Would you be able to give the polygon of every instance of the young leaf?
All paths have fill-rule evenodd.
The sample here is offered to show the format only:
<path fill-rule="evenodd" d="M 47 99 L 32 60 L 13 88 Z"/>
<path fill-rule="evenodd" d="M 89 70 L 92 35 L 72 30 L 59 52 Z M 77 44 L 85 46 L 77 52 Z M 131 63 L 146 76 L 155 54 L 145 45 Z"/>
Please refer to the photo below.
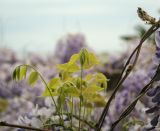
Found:
<path fill-rule="evenodd" d="M 73 62 L 69 63 L 61 64 L 57 65 L 57 67 L 60 71 L 65 72 L 73 73 L 80 70 L 79 66 L 75 63 L 71 63 Z"/>
<path fill-rule="evenodd" d="M 85 80 L 88 81 L 92 80 L 94 78 L 93 74 L 88 74 L 85 76 Z"/>
<path fill-rule="evenodd" d="M 77 62 L 79 58 L 79 54 L 76 54 L 72 55 L 68 63 L 71 64 L 73 64 Z"/>
<path fill-rule="evenodd" d="M 63 72 L 66 72 L 73 73 L 80 70 L 79 66 L 78 66 L 77 62 L 79 58 L 79 54 L 75 54 L 73 55 L 72 55 L 69 62 L 64 64 L 61 64 L 57 65 L 57 69 L 58 69 Z"/>
<path fill-rule="evenodd" d="M 69 72 L 65 72 L 63 71 L 59 73 L 59 76 L 60 80 L 64 82 L 69 81 L 72 79 L 71 74 L 73 74 Z"/>
<path fill-rule="evenodd" d="M 79 97 L 80 92 L 77 88 L 70 84 L 64 84 L 63 86 L 58 89 L 58 93 L 61 94 L 62 92 L 65 96 L 78 97 Z"/>
<path fill-rule="evenodd" d="M 19 80 L 23 80 L 21 79 L 26 78 L 27 66 L 21 66 L 20 69 L 20 75 Z"/>
<path fill-rule="evenodd" d="M 101 73 L 98 73 L 94 75 L 90 74 L 85 77 L 85 79 L 88 83 L 89 86 L 95 85 L 100 87 L 104 89 L 108 88 L 107 87 L 107 83 L 108 79 Z"/>
<path fill-rule="evenodd" d="M 107 81 L 108 81 L 104 74 L 100 73 L 97 73 L 95 77 L 95 81 L 100 84 L 102 88 L 106 89 L 107 87 Z"/>
<path fill-rule="evenodd" d="M 30 74 L 28 81 L 29 83 L 29 85 L 33 86 L 36 82 L 38 79 L 38 72 L 34 71 Z"/>
<path fill-rule="evenodd" d="M 104 89 L 100 87 L 95 85 L 91 85 L 91 86 L 85 88 L 83 92 L 85 94 L 91 93 L 95 93 L 103 90 Z"/>
<path fill-rule="evenodd" d="M 54 88 L 55 90 L 58 86 L 59 84 L 60 86 L 60 79 L 58 78 L 53 78 L 49 81 L 48 86 L 49 88 L 53 90 Z"/>
<path fill-rule="evenodd" d="M 50 89 L 51 93 L 50 95 L 50 93 L 48 89 L 49 88 L 45 88 L 44 92 L 42 93 L 42 97 L 50 97 L 51 95 L 53 96 L 57 96 L 60 95 L 56 92 L 58 91 L 52 91 L 52 89 Z"/>
<path fill-rule="evenodd" d="M 93 66 L 97 64 L 99 64 L 99 62 L 95 55 L 91 52 L 90 51 L 88 55 L 88 59 L 89 60 L 85 61 L 84 65 L 84 69 L 89 69 Z"/>
<path fill-rule="evenodd" d="M 16 80 L 20 80 L 20 67 L 17 67 L 16 70 Z"/>
<path fill-rule="evenodd" d="M 16 68 L 13 72 L 12 77 L 13 80 L 16 80 Z"/>
<path fill-rule="evenodd" d="M 66 91 L 67 95 L 73 97 L 79 97 L 80 93 L 79 89 L 75 88 L 77 87 L 71 86 L 67 88 Z"/>

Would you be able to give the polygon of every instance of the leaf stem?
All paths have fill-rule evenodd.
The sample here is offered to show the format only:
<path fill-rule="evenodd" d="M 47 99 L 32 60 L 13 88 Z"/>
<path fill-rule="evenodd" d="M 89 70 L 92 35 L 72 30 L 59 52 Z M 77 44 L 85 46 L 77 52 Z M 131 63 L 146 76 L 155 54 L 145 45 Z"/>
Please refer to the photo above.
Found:
<path fill-rule="evenodd" d="M 56 108 L 56 111 L 58 109 L 57 105 L 55 101 L 51 91 L 50 88 L 49 88 L 47 83 L 40 72 L 33 66 L 31 65 L 23 64 L 25 65 L 20 65 L 17 67 L 25 66 L 29 67 L 37 72 L 40 77 L 40 78 L 49 92 L 52 100 Z M 60 113 L 58 111 L 60 119 L 62 120 Z"/>
<path fill-rule="evenodd" d="M 80 78 L 80 101 L 79 114 L 79 118 L 81 118 L 81 114 L 82 104 L 82 87 L 83 73 L 83 66 L 81 65 Z M 81 121 L 79 119 L 79 131 L 80 131 L 81 127 Z"/>
<path fill-rule="evenodd" d="M 73 116 L 72 118 L 73 114 L 73 103 L 74 105 L 73 101 L 73 97 L 71 97 L 71 104 L 72 102 L 71 109 L 71 129 L 73 125 Z"/>

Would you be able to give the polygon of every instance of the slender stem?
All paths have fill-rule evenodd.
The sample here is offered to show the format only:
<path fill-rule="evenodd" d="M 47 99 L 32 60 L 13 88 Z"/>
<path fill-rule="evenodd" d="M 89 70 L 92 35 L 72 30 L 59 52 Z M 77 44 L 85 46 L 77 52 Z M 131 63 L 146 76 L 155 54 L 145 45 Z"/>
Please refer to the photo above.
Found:
<path fill-rule="evenodd" d="M 60 119 L 60 123 L 62 124 L 63 123 L 64 125 L 63 113 L 62 104 L 60 104 L 59 112 L 60 114 L 62 119 Z M 64 95 L 62 91 L 62 88 L 59 89 L 61 89 L 60 92 L 59 98 L 61 102 L 61 98 L 63 94 Z"/>
<path fill-rule="evenodd" d="M 81 118 L 81 114 L 82 104 L 82 87 L 83 73 L 83 66 L 81 65 L 80 78 L 80 101 L 79 114 L 79 118 Z M 79 119 L 79 131 L 80 131 L 81 127 L 81 121 Z"/>
<path fill-rule="evenodd" d="M 25 66 L 29 67 L 36 71 L 45 85 L 47 88 L 50 94 L 56 108 L 57 108 L 57 106 L 52 94 L 52 93 L 49 88 L 48 85 L 43 77 L 39 71 L 34 67 L 30 65 L 24 64 L 25 65 L 20 65 L 17 67 Z"/>
<path fill-rule="evenodd" d="M 85 119 L 85 117 L 86 109 L 84 105 L 83 112 L 83 119 Z"/>
<path fill-rule="evenodd" d="M 157 70 L 155 74 L 149 83 L 143 88 L 139 94 L 135 99 L 126 109 L 120 116 L 118 120 L 117 120 L 112 124 L 111 131 L 113 131 L 113 130 L 118 123 L 127 116 L 128 116 L 128 115 L 134 108 L 140 98 L 151 88 L 153 88 L 151 86 L 154 81 L 158 75 L 159 73 L 160 67 L 160 63 L 157 68 Z"/>
<path fill-rule="evenodd" d="M 149 29 L 144 35 L 139 43 L 139 44 L 134 50 L 128 59 L 122 71 L 118 81 L 117 84 L 117 85 L 111 96 L 108 101 L 104 109 L 98 122 L 96 126 L 97 126 L 98 130 L 96 131 L 100 131 L 103 124 L 105 118 L 108 112 L 110 104 L 111 104 L 111 102 L 115 96 L 115 95 L 119 89 L 121 85 L 133 69 L 133 68 L 135 65 L 138 59 L 141 47 L 144 41 L 154 32 L 159 28 L 160 21 L 159 21 Z M 133 63 L 131 70 L 128 70 L 130 71 L 126 73 L 124 77 L 122 77 L 131 60 L 135 53 L 136 53 L 136 56 Z"/>
<path fill-rule="evenodd" d="M 73 114 L 73 97 L 71 97 L 71 104 L 72 102 L 71 109 L 71 129 L 73 125 L 73 116 L 72 118 Z"/>
<path fill-rule="evenodd" d="M 59 110 L 57 110 L 58 108 L 55 101 L 51 91 L 49 87 L 48 86 L 48 85 L 42 75 L 35 67 L 30 65 L 24 64 L 25 65 L 20 65 L 17 67 L 25 66 L 29 67 L 37 72 L 43 82 L 45 86 L 49 92 L 52 100 L 55 106 L 57 111 Z M 59 115 L 60 119 L 62 119 L 60 115 L 60 112 Z"/>
<path fill-rule="evenodd" d="M 95 129 L 96 129 L 95 125 L 88 121 L 83 119 L 79 118 L 79 116 L 75 115 L 70 113 L 70 114 L 63 113 L 63 115 L 71 115 L 69 116 L 73 117 L 79 121 L 79 120 L 83 123 L 89 126 L 90 128 Z M 53 114 L 56 115 L 58 114 Z"/>
<path fill-rule="evenodd" d="M 87 125 L 91 128 L 96 129 L 96 127 L 86 120 L 84 120 L 75 115 L 72 116 L 77 119 L 78 120 L 79 120 Z"/>
<path fill-rule="evenodd" d="M 27 126 L 22 125 L 10 124 L 6 122 L 1 121 L 0 124 L 0 126 L 4 126 L 9 127 L 18 128 L 31 130 L 38 131 L 50 131 L 52 130 L 42 129 L 37 128 L 33 127 Z"/>

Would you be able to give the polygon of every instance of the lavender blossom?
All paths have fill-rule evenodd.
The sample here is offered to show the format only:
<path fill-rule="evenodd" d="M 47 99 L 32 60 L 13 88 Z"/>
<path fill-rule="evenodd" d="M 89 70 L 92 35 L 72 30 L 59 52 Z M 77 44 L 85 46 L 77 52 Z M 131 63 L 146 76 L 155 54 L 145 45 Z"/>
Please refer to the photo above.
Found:
<path fill-rule="evenodd" d="M 3 82 L 5 81 L 0 81 L 0 98 L 6 99 L 14 97 L 13 96 L 13 95 L 10 89 L 10 87 L 9 89 L 7 83 Z"/>
<path fill-rule="evenodd" d="M 147 94 L 150 98 L 151 96 L 152 106 L 147 110 L 146 111 L 147 114 L 152 114 L 153 118 L 151 119 L 150 124 L 151 124 L 149 128 L 147 128 L 148 131 L 154 129 L 156 129 L 158 125 L 159 121 L 160 109 L 160 88 L 159 83 L 160 79 L 160 75 L 158 75 L 155 81 L 156 81 L 153 86 L 152 89 L 149 90 Z M 154 66 L 152 70 L 153 71 L 155 72 L 155 70 L 157 67 L 157 66 L 160 62 L 160 32 L 159 30 L 155 32 L 156 49 L 156 51 L 155 55 L 153 59 Z"/>
<path fill-rule="evenodd" d="M 160 28 L 159 30 L 155 32 L 155 36 L 156 46 L 160 48 Z"/>
<path fill-rule="evenodd" d="M 45 99 L 45 103 L 43 107 L 39 107 L 38 105 L 30 110 L 31 111 L 23 115 L 20 115 L 18 119 L 18 123 L 21 124 L 29 126 L 29 125 L 35 127 L 39 128 L 43 127 L 45 123 L 42 122 L 47 122 L 49 119 L 55 122 L 56 118 L 58 120 L 55 115 L 54 117 L 53 114 L 55 111 L 55 107 L 52 100 L 49 97 Z"/>
<path fill-rule="evenodd" d="M 0 90 L 0 96 L 1 98 L 5 98 L 8 102 L 8 106 L 6 110 L 2 112 L 0 112 L 0 121 L 6 121 L 10 123 L 13 123 L 13 121 L 16 125 L 16 120 L 18 119 L 19 115 L 22 115 L 26 113 L 26 112 L 30 112 L 30 110 L 32 110 L 35 104 L 39 105 L 39 107 L 41 107 L 45 105 L 44 103 L 44 99 L 43 99 L 37 96 L 40 96 L 42 92 L 43 89 L 39 84 L 38 87 L 34 87 L 34 88 L 29 86 L 25 81 L 15 82 L 14 81 L 7 84 L 2 84 L 2 89 L 3 89 L 2 91 L 0 86 Z M 3 131 L 15 131 L 10 128 L 3 128 Z"/>
<path fill-rule="evenodd" d="M 115 99 L 111 104 L 110 109 L 108 114 L 108 118 L 107 116 L 105 122 L 103 129 L 108 129 L 108 131 L 111 124 L 109 124 L 114 122 L 132 101 L 136 98 L 138 94 L 143 88 L 151 79 L 152 78 L 148 75 L 153 67 L 152 55 L 155 51 L 155 47 L 154 46 L 147 43 L 148 44 L 144 45 L 136 65 L 134 69 L 127 78 L 124 82 L 120 91 L 116 94 Z M 106 74 L 114 75 L 114 71 L 118 69 L 120 72 L 129 56 L 136 45 L 135 43 L 131 43 L 128 48 L 128 49 L 125 53 L 124 52 L 120 58 L 116 60 L 110 56 L 113 59 L 108 59 L 110 60 L 107 65 L 106 63 L 103 70 L 108 71 Z M 147 106 L 151 106 L 150 97 L 149 99 L 146 95 L 138 102 L 135 108 L 129 116 L 130 118 L 135 117 L 140 120 L 144 121 L 144 123 L 146 123 L 150 120 L 150 116 L 146 115 L 145 110 Z M 136 128 L 131 127 L 130 126 L 129 131 L 137 130 L 141 130 L 145 127 L 139 126 L 134 127 Z M 123 122 L 116 127 L 115 131 L 123 130 Z M 110 89 L 113 89 L 116 82 L 116 78 L 110 80 L 114 80 L 113 81 Z M 127 116 L 126 120 L 130 122 L 130 120 Z M 120 62 L 121 66 L 117 66 Z M 113 63 L 116 66 L 112 66 Z"/>
<path fill-rule="evenodd" d="M 84 35 L 83 35 L 79 33 L 80 34 L 72 34 L 74 35 L 70 34 L 66 36 L 66 37 L 59 40 L 57 44 L 56 51 L 55 49 L 55 53 L 56 59 L 57 57 L 60 61 L 60 63 L 64 63 L 68 62 L 70 58 L 73 54 L 77 53 L 82 49 L 80 48 L 87 47 L 86 45 L 86 41 Z"/>

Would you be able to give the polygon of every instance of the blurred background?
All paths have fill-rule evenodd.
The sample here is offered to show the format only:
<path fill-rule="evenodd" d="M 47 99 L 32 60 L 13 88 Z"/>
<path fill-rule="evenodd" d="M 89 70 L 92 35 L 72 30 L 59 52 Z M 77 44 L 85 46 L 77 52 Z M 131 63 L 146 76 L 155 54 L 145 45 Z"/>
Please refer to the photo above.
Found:
<path fill-rule="evenodd" d="M 137 23 L 141 24 L 141 22 L 137 16 L 136 9 L 137 11 L 137 7 L 141 7 L 147 10 L 151 14 L 157 18 L 159 17 L 157 12 L 159 4 L 159 0 L 135 0 L 131 1 L 125 0 L 65 0 L 6 0 L 0 0 L 0 47 L 9 47 L 22 54 L 33 51 L 35 52 L 44 53 L 52 52 L 56 45 L 58 39 L 62 37 L 68 33 L 82 33 L 86 37 L 88 45 L 98 52 L 107 51 L 111 52 L 114 51 L 120 51 L 124 49 L 124 45 L 122 41 L 120 41 L 119 37 L 124 34 L 133 34 L 133 28 Z"/>

